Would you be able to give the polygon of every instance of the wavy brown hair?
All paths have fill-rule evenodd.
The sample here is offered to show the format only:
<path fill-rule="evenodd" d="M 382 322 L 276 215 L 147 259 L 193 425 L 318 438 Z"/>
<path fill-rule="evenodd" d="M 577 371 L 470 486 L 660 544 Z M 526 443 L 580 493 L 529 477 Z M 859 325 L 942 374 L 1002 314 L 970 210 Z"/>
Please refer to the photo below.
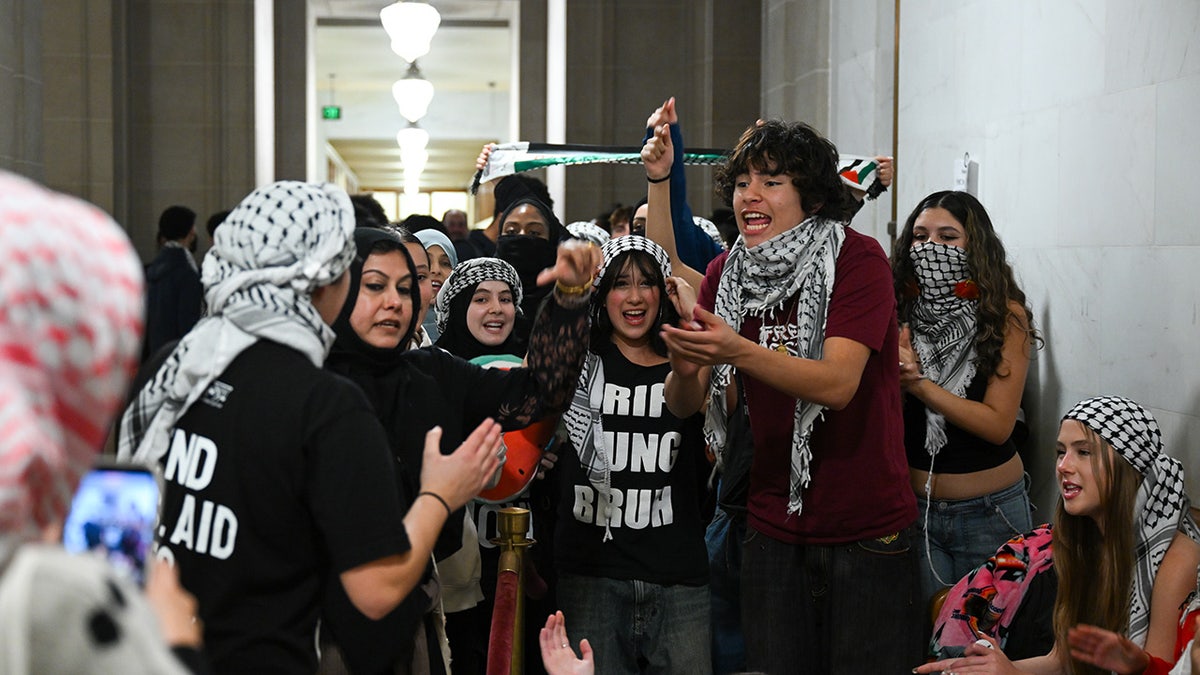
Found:
<path fill-rule="evenodd" d="M 1058 588 L 1053 615 L 1053 628 L 1061 666 L 1069 675 L 1100 675 L 1108 671 L 1070 659 L 1067 630 L 1084 622 L 1119 633 L 1127 631 L 1129 620 L 1129 600 L 1135 562 L 1134 515 L 1137 492 L 1143 476 L 1114 451 L 1111 446 L 1086 425 L 1081 423 L 1091 448 L 1091 466 L 1101 493 L 1101 514 L 1103 529 L 1089 516 L 1072 516 L 1065 511 L 1062 496 L 1058 498 L 1052 537 L 1054 565 L 1058 578 Z"/>
<path fill-rule="evenodd" d="M 1024 327 L 1034 348 L 1040 346 L 1042 340 L 1034 327 L 1033 316 L 1024 293 L 1017 284 L 1005 250 L 984 207 L 974 196 L 962 191 L 939 191 L 925 197 L 910 214 L 892 252 L 892 268 L 899 320 L 903 324 L 909 322 L 919 288 L 909 252 L 913 242 L 913 228 L 920 214 L 931 208 L 942 208 L 949 212 L 965 230 L 967 243 L 966 250 L 968 266 L 979 293 L 977 312 L 976 355 L 975 364 L 978 372 L 1006 377 L 1008 373 L 999 371 L 1005 334 L 1009 322 Z M 1009 306 L 1010 301 L 1020 304 L 1026 317 L 1017 317 Z"/>
<path fill-rule="evenodd" d="M 801 122 L 787 122 L 771 120 L 746 129 L 724 164 L 719 167 L 714 176 L 714 190 L 727 206 L 732 205 L 732 198 L 737 177 L 755 170 L 775 176 L 787 174 L 800 194 L 802 208 L 809 215 L 818 214 L 839 221 L 846 221 L 851 213 L 851 196 L 837 173 L 838 153 L 835 145 L 810 126 Z"/>

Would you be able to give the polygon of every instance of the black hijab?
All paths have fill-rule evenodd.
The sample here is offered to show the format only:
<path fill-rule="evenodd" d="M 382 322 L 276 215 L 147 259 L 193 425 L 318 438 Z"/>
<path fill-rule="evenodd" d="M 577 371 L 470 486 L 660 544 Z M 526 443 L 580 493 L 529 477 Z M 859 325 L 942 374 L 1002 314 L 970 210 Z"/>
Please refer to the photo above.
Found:
<path fill-rule="evenodd" d="M 410 271 L 415 270 L 415 265 L 406 247 L 395 233 L 389 230 L 372 228 L 357 228 L 354 233 L 357 255 L 350 267 L 350 286 L 345 303 L 333 326 L 336 338 L 326 362 L 327 368 L 351 379 L 365 391 L 378 413 L 383 414 L 393 409 L 393 398 L 397 389 L 393 380 L 398 373 L 397 369 L 417 327 L 417 310 L 420 306 L 420 289 L 414 278 L 410 288 L 413 310 L 408 326 L 397 347 L 389 349 L 375 347 L 363 341 L 350 324 L 350 318 L 357 302 L 364 264 L 374 249 L 382 244 L 385 251 L 397 250 L 403 257 Z"/>
<path fill-rule="evenodd" d="M 411 366 L 406 364 L 405 353 L 417 325 L 420 291 L 415 279 L 415 266 L 407 248 L 393 231 L 375 228 L 357 228 L 354 233 L 357 255 L 350 267 L 350 286 L 345 304 L 333 325 L 336 337 L 325 367 L 354 381 L 365 393 L 383 423 L 392 452 L 396 453 L 402 442 L 397 434 L 394 420 L 383 420 L 382 416 L 393 416 L 413 374 Z M 372 621 L 363 616 L 353 605 L 334 573 L 325 587 L 323 602 L 323 620 L 342 648 L 342 656 L 354 672 L 390 672 L 395 663 L 409 661 L 414 649 L 413 637 L 428 608 L 428 597 L 419 592 L 410 593 L 401 604 L 383 619 Z M 365 261 L 379 245 L 384 252 L 399 251 L 414 276 L 411 293 L 413 310 L 409 325 L 397 347 L 388 349 L 373 347 L 361 339 L 350 324 L 350 317 L 356 305 Z M 409 504 L 419 483 L 413 484 L 415 468 L 406 470 L 404 462 L 398 462 L 397 469 L 402 501 Z"/>
<path fill-rule="evenodd" d="M 520 342 L 520 354 L 524 354 L 533 322 L 543 301 L 553 291 L 553 283 L 538 287 L 535 281 L 542 270 L 555 266 L 558 244 L 573 237 L 546 204 L 532 197 L 525 197 L 515 201 L 500 215 L 499 226 L 502 233 L 504 223 L 514 210 L 525 205 L 531 205 L 540 212 L 547 226 L 547 239 L 529 235 L 499 235 L 495 257 L 510 263 L 517 271 L 524 289 L 524 297 L 521 306 L 523 316 L 518 317 L 514 334 Z"/>
<path fill-rule="evenodd" d="M 518 314 L 514 319 L 514 327 L 507 339 L 499 345 L 491 346 L 481 343 L 471 333 L 466 323 L 466 314 L 479 282 L 465 288 L 450 301 L 448 323 L 435 345 L 467 361 L 481 356 L 502 355 L 524 356 L 526 346 L 525 340 L 519 339 L 517 325 L 522 317 Z"/>

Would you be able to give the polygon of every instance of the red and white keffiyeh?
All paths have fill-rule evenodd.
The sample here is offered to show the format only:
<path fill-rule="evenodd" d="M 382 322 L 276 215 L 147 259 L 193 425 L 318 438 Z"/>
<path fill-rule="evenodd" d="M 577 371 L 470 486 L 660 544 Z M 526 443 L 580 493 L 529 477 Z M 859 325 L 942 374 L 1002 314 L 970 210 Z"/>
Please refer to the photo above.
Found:
<path fill-rule="evenodd" d="M 144 311 L 142 267 L 124 232 L 102 211 L 77 199 L 54 193 L 14 174 L 0 172 L 0 297 L 0 533 L 26 539 L 65 514 L 80 476 L 91 467 L 136 365 Z"/>

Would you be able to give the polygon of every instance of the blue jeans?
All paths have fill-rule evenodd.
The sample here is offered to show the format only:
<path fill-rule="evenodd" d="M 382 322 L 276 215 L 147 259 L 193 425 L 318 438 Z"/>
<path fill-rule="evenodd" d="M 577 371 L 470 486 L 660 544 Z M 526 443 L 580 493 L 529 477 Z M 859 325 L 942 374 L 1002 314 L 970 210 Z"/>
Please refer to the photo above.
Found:
<path fill-rule="evenodd" d="M 1013 485 L 991 494 L 965 500 L 925 500 L 922 495 L 917 498 L 921 522 L 925 523 L 927 513 L 927 541 L 920 541 L 917 546 L 920 559 L 922 597 L 928 600 L 940 589 L 953 584 L 991 557 L 1002 544 L 1014 536 L 1030 531 L 1033 526 L 1029 499 L 1024 478 Z"/>
<path fill-rule="evenodd" d="M 888 537 L 828 546 L 787 544 L 748 527 L 744 546 L 741 577 L 743 632 L 746 646 L 747 670 L 769 673 L 892 675 L 906 673 L 921 662 L 923 614 L 917 603 L 917 559 L 915 549 L 915 525 Z"/>
<path fill-rule="evenodd" d="M 717 675 L 745 671 L 745 646 L 741 628 L 740 585 L 742 546 L 746 528 L 744 517 L 735 519 L 718 506 L 706 532 L 706 544 L 709 556 L 712 633 L 712 670 Z"/>
<path fill-rule="evenodd" d="M 586 638 L 594 650 L 597 675 L 652 673 L 706 673 L 710 671 L 709 634 L 709 592 L 707 586 L 659 585 L 646 582 L 583 576 L 560 573 L 558 580 L 558 600 L 566 619 L 567 631 L 573 642 Z"/>

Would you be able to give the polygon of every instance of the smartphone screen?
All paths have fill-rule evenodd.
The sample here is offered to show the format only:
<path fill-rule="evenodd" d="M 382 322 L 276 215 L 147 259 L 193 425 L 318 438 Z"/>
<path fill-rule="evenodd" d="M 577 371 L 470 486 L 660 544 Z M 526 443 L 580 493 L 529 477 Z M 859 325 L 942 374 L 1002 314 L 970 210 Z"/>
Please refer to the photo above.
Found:
<path fill-rule="evenodd" d="M 160 488 L 157 476 L 142 465 L 104 464 L 95 468 L 83 477 L 76 492 L 63 528 L 63 545 L 69 552 L 90 553 L 104 557 L 122 574 L 139 585 L 144 585 L 147 559 L 150 555 L 158 509 Z"/>

